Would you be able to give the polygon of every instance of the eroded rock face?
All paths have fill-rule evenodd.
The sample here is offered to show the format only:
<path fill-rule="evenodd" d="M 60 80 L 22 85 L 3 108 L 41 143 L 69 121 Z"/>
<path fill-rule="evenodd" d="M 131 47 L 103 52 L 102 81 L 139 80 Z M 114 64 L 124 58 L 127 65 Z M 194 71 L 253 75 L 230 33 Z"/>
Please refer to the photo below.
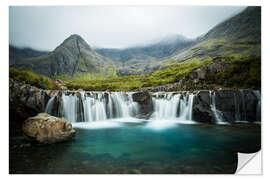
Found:
<path fill-rule="evenodd" d="M 36 141 L 40 143 L 48 144 L 58 142 L 67 141 L 73 139 L 75 136 L 76 131 L 73 129 L 71 123 L 67 122 L 65 118 L 59 118 L 52 116 L 49 115 L 45 113 L 41 113 L 36 116 L 28 118 L 28 119 L 23 122 L 23 132 L 25 136 L 27 139 Z"/>

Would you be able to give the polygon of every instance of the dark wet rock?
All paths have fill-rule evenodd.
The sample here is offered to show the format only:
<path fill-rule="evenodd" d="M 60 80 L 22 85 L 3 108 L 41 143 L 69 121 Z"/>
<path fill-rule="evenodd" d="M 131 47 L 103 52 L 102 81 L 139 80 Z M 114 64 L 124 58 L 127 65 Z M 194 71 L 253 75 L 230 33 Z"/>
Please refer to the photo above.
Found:
<path fill-rule="evenodd" d="M 76 132 L 72 127 L 71 123 L 67 122 L 66 119 L 62 118 L 58 118 L 53 116 L 51 116 L 45 113 L 41 113 L 36 116 L 28 118 L 28 119 L 23 122 L 23 132 L 25 136 L 28 140 L 33 140 L 43 144 L 59 142 L 66 141 L 70 140 L 74 138 Z"/>
<path fill-rule="evenodd" d="M 208 123 L 215 122 L 215 118 L 211 109 L 211 103 L 210 98 L 209 91 L 199 91 L 197 95 L 194 97 L 193 106 L 193 120 L 199 122 L 203 122 Z"/>
<path fill-rule="evenodd" d="M 229 122 L 231 123 L 237 121 L 247 121 L 249 122 L 260 121 L 260 108 L 258 112 L 258 102 L 261 100 L 256 96 L 255 91 L 251 90 L 218 90 L 211 93 L 215 93 L 216 110 L 220 112 L 222 121 Z M 193 107 L 193 120 L 200 122 L 214 123 L 216 120 L 212 110 L 211 109 L 211 99 L 209 91 L 199 91 L 194 98 Z"/>
<path fill-rule="evenodd" d="M 139 104 L 140 110 L 140 116 L 144 117 L 148 117 L 149 118 L 153 112 L 154 108 L 153 110 L 153 105 L 152 98 L 149 92 L 145 91 L 141 92 L 137 92 L 133 94 L 132 93 L 132 97 L 133 101 L 137 102 Z"/>
<path fill-rule="evenodd" d="M 10 78 L 9 83 L 9 109 L 10 127 L 20 127 L 22 124 L 23 120 L 27 119 L 29 117 L 34 116 L 39 113 L 44 112 L 47 103 L 50 98 L 51 94 L 56 92 L 53 92 L 44 90 L 31 86 L 30 85 L 17 82 Z"/>

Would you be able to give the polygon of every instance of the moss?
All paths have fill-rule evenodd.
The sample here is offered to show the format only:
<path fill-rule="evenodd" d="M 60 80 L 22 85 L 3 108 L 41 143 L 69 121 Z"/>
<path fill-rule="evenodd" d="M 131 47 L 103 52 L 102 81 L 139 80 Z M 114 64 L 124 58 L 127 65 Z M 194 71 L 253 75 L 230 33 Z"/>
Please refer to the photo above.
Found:
<path fill-rule="evenodd" d="M 35 86 L 39 88 L 46 89 L 54 89 L 56 88 L 55 85 L 50 78 L 47 77 L 42 75 L 38 75 L 30 71 L 26 70 L 20 70 L 13 68 L 9 68 L 9 77 L 15 80 L 20 82 L 24 82 L 31 85 Z"/>

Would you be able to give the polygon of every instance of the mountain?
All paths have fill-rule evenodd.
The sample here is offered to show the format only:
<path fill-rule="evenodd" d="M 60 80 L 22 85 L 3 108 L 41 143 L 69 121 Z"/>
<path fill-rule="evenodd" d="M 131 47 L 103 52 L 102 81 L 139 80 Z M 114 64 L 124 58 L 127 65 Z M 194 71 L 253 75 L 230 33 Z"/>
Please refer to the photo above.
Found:
<path fill-rule="evenodd" d="M 95 74 L 98 73 L 104 73 L 105 76 L 108 71 L 115 71 L 114 65 L 113 65 L 112 61 L 95 52 L 79 35 L 72 35 L 67 38 L 64 42 L 53 51 L 38 57 L 29 58 L 12 65 L 12 67 L 23 69 L 28 69 L 39 74 L 51 77 L 55 77 L 58 75 L 65 75 L 72 76 L 89 73 Z"/>
<path fill-rule="evenodd" d="M 117 74 L 121 76 L 123 75 L 140 74 L 145 74 L 149 73 L 153 71 L 154 67 L 156 67 L 163 58 L 168 57 L 172 55 L 176 52 L 180 50 L 190 46 L 193 44 L 194 40 L 185 37 L 177 34 L 173 34 L 160 39 L 147 45 L 134 47 L 123 49 L 96 49 L 97 52 L 102 55 L 111 59 L 115 62 L 120 62 L 122 65 Z"/>
<path fill-rule="evenodd" d="M 186 38 L 185 37 L 181 35 L 173 34 L 174 35 L 169 35 L 165 37 L 160 40 L 147 45 L 134 47 L 123 49 L 96 49 L 96 51 L 100 54 L 109 58 L 123 62 L 125 62 L 134 59 L 140 59 L 142 60 L 155 58 L 156 59 L 166 57 L 171 55 L 177 50 L 182 49 L 192 44 L 193 40 Z"/>
<path fill-rule="evenodd" d="M 201 61 L 219 56 L 261 56 L 261 7 L 247 7 L 246 9 L 222 22 L 203 35 L 195 39 L 188 39 L 181 35 L 170 35 L 160 39 L 147 45 L 127 48 L 125 49 L 93 49 L 78 35 L 72 35 L 53 51 L 40 56 L 23 59 L 24 56 L 14 63 L 12 67 L 29 69 L 37 73 L 52 77 L 63 75 L 74 76 L 83 74 L 98 74 L 102 77 L 110 77 L 116 74 L 120 76 L 126 75 L 143 74 L 151 73 L 157 70 L 163 69 L 171 65 L 184 61 L 192 60 L 196 59 Z"/>
<path fill-rule="evenodd" d="M 261 7 L 248 7 L 238 14 L 230 18 L 219 24 L 213 28 L 204 35 L 199 37 L 193 45 L 193 46 L 180 50 L 173 58 L 172 63 L 176 63 L 187 60 L 196 58 L 197 59 L 202 60 L 206 59 L 210 57 L 223 56 L 249 56 L 251 55 L 260 56 L 261 52 Z"/>
<path fill-rule="evenodd" d="M 9 46 L 9 64 L 11 65 L 17 63 L 22 60 L 26 58 L 28 58 L 37 57 L 45 54 L 49 52 L 45 51 L 41 51 L 35 50 L 31 48 L 18 48 L 14 46 L 10 45 Z"/>

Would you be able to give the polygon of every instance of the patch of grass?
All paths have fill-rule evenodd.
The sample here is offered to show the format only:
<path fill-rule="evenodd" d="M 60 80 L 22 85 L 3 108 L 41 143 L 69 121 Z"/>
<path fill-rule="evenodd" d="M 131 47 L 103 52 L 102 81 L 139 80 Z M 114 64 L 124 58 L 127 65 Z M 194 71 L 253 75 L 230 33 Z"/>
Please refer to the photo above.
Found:
<path fill-rule="evenodd" d="M 20 70 L 13 68 L 9 68 L 9 77 L 15 80 L 20 82 L 24 82 L 31 85 L 35 86 L 39 88 L 46 89 L 54 89 L 56 88 L 54 84 L 51 79 L 47 77 L 42 75 L 38 75 L 28 70 Z"/>

